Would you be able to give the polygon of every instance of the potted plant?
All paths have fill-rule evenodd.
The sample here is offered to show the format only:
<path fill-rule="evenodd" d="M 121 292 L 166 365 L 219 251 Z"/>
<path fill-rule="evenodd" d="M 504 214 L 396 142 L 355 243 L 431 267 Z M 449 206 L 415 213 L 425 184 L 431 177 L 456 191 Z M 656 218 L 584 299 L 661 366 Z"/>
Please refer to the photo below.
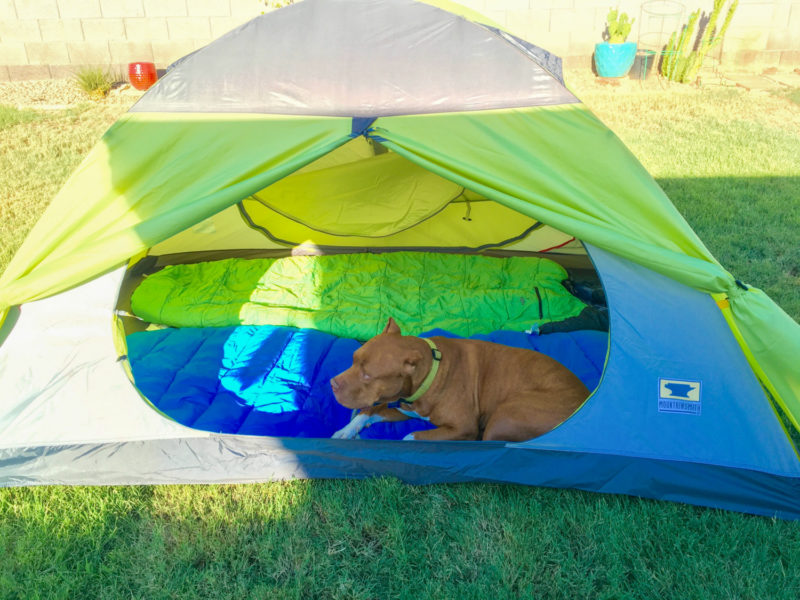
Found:
<path fill-rule="evenodd" d="M 598 75 L 602 77 L 611 78 L 625 77 L 630 69 L 635 57 L 637 46 L 635 42 L 626 42 L 634 20 L 629 20 L 627 13 L 619 13 L 617 9 L 611 9 L 608 14 L 607 21 L 607 30 L 604 36 L 605 41 L 595 45 L 595 64 Z"/>

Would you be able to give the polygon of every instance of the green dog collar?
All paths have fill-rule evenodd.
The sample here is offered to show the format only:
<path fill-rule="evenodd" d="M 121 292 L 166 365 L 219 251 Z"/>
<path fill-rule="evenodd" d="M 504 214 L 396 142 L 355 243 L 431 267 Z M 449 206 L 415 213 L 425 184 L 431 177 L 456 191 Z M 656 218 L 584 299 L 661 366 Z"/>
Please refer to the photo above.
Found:
<path fill-rule="evenodd" d="M 401 397 L 400 402 L 407 403 L 412 403 L 426 393 L 431 386 L 436 376 L 442 356 L 441 352 L 430 338 L 421 338 L 431 347 L 432 356 L 433 360 L 431 368 L 429 372 L 416 392 L 408 398 L 402 399 Z"/>

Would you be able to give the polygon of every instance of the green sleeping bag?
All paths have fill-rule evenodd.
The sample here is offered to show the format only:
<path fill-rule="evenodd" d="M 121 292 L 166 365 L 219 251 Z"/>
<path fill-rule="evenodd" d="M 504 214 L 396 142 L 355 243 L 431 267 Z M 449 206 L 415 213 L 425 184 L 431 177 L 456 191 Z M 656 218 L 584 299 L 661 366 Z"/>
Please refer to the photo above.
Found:
<path fill-rule="evenodd" d="M 176 327 L 218 327 L 234 325 L 280 325 L 315 329 L 339 336 L 365 340 L 381 332 L 390 316 L 395 318 L 404 333 L 414 335 L 438 327 L 465 337 L 500 330 L 526 331 L 533 326 L 577 316 L 585 306 L 561 285 L 568 273 L 554 261 L 532 257 L 498 258 L 474 255 L 409 252 L 375 254 L 362 253 L 320 256 L 301 256 L 276 259 L 233 259 L 169 266 L 147 277 L 132 294 L 133 313 L 144 320 Z"/>

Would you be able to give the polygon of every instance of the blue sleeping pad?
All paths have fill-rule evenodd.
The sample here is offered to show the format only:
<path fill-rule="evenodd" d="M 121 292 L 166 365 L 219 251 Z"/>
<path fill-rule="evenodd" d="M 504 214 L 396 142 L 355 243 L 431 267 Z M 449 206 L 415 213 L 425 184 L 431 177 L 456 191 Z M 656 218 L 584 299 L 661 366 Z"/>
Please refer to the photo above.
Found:
<path fill-rule="evenodd" d="M 352 365 L 352 354 L 361 344 L 357 341 L 309 329 L 265 325 L 216 328 L 174 328 L 134 333 L 127 337 L 129 359 L 137 387 L 157 409 L 184 425 L 207 431 L 281 437 L 328 437 L 349 422 L 352 411 L 338 404 L 332 394 L 329 380 Z M 474 337 L 508 345 L 534 349 L 554 357 L 568 367 L 592 390 L 599 381 L 606 353 L 607 334 L 593 330 L 539 336 L 503 331 Z M 362 432 L 361 438 L 400 439 L 410 432 L 430 427 L 429 423 L 416 419 L 406 421 L 376 424 Z M 435 329 L 424 336 L 459 337 Z"/>

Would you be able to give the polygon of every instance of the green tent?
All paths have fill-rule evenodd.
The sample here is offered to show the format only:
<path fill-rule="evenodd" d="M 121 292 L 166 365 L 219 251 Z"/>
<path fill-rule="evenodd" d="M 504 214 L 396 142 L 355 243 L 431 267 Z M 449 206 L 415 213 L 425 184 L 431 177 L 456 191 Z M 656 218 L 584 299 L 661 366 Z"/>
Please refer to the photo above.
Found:
<path fill-rule="evenodd" d="M 193 440 L 193 455 L 206 457 L 187 472 L 190 481 L 248 480 L 287 476 L 285 470 L 263 465 L 247 474 L 198 447 L 216 442 L 208 433 L 184 429 L 149 409 L 122 374 L 103 327 L 129 298 L 119 268 L 166 255 L 176 262 L 220 257 L 342 251 L 482 253 L 491 250 L 534 254 L 557 247 L 564 263 L 591 259 L 605 285 L 612 320 L 609 356 L 602 384 L 574 419 L 537 441 L 494 449 L 442 450 L 440 460 L 475 465 L 485 461 L 484 452 L 611 457 L 607 479 L 590 485 L 580 473 L 567 473 L 557 482 L 523 468 L 496 479 L 648 495 L 797 517 L 798 458 L 777 414 L 800 429 L 800 327 L 760 290 L 737 281 L 715 259 L 628 148 L 564 86 L 559 59 L 458 6 L 408 0 L 307 0 L 257 18 L 177 62 L 138 103 L 111 127 L 64 186 L 0 278 L 0 313 L 6 320 L 0 339 L 0 379 L 12 395 L 0 401 L 0 479 L 3 483 L 172 481 L 169 469 L 188 460 L 171 442 Z M 661 333 L 701 328 L 721 354 L 703 368 L 704 413 L 688 426 L 685 420 L 664 426 L 659 410 L 646 413 L 629 448 L 622 430 L 592 444 L 567 427 L 593 414 L 606 426 L 621 415 L 600 402 L 618 367 L 620 405 L 653 407 L 641 394 L 661 378 L 681 379 L 675 351 L 655 340 L 635 341 L 653 315 L 662 316 Z M 332 457 L 329 464 L 288 471 L 300 476 L 362 476 L 382 471 L 421 481 L 441 480 L 430 464 L 417 479 L 402 461 L 385 471 L 373 464 L 350 472 Z M 130 441 L 130 450 L 87 469 L 77 457 L 83 445 L 117 444 Z M 626 278 L 659 293 L 653 301 L 613 298 L 613 284 Z M 740 372 L 717 393 L 730 396 L 713 426 L 696 423 L 710 414 L 715 378 L 730 380 L 735 365 Z M 689 485 L 684 479 L 710 477 L 708 469 L 726 469 L 726 495 L 715 497 L 706 484 Z M 654 484 L 614 479 L 627 468 L 619 457 L 635 457 L 640 478 L 653 472 Z M 363 453 L 385 451 L 333 439 L 326 442 L 356 462 Z M 131 463 L 157 452 L 167 458 L 132 476 Z M 312 446 L 283 442 L 280 448 L 302 462 Z M 257 454 L 255 439 L 229 436 L 224 443 Z M 689 464 L 677 479 L 660 474 L 655 465 Z M 117 414 L 99 418 L 110 392 L 119 395 Z M 78 350 L 63 331 L 85 339 L 85 358 Z M 117 331 L 117 353 L 125 356 L 122 328 Z M 460 478 L 491 478 L 466 469 Z M 111 293 L 114 302 L 88 300 Z M 616 364 L 615 346 L 627 355 Z M 752 431 L 767 428 L 766 441 Z M 671 483 L 685 491 L 670 494 Z"/>

